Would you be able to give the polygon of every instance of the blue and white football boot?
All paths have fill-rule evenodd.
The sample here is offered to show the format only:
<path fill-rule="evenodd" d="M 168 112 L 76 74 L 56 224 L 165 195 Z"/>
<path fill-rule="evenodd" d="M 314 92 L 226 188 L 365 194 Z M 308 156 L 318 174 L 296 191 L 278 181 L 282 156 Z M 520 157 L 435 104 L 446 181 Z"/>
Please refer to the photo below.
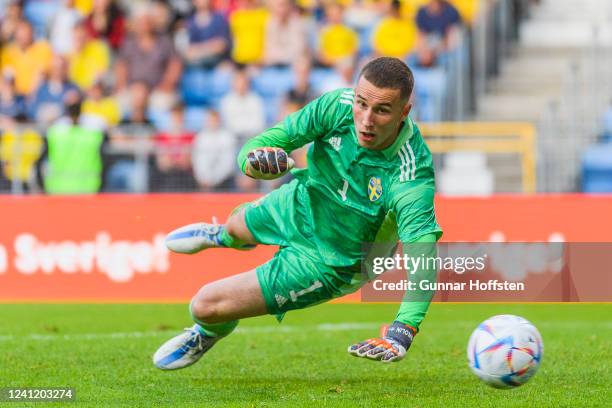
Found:
<path fill-rule="evenodd" d="M 185 254 L 193 254 L 208 248 L 217 247 L 223 247 L 220 236 L 222 231 L 223 226 L 216 223 L 216 219 L 213 218 L 213 224 L 205 223 L 195 223 L 181 227 L 169 233 L 165 239 L 165 243 L 168 249 L 174 252 Z"/>
<path fill-rule="evenodd" d="M 173 252 L 184 254 L 193 254 L 208 248 L 226 248 L 227 246 L 222 242 L 221 235 L 224 230 L 225 226 L 218 224 L 216 218 L 213 216 L 213 223 L 196 223 L 187 225 L 179 228 L 171 232 L 166 236 L 165 241 L 166 247 Z M 242 250 L 254 249 L 255 245 L 246 244 L 241 246 L 232 248 Z"/>
<path fill-rule="evenodd" d="M 199 329 L 197 324 L 190 328 L 186 328 L 184 332 L 167 341 L 156 352 L 153 357 L 154 365 L 158 368 L 164 370 L 173 370 L 187 367 L 195 363 L 219 340 L 224 337 L 213 337 L 205 335 Z"/>

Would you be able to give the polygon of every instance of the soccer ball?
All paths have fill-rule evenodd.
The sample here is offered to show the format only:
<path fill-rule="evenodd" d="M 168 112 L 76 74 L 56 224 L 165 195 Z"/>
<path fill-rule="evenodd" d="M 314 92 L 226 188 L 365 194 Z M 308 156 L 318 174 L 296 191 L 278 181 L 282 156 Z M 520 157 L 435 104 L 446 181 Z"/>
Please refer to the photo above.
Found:
<path fill-rule="evenodd" d="M 536 373 L 541 363 L 543 355 L 543 342 L 541 336 L 535 326 L 522 317 L 511 315 L 498 315 L 490 318 L 481 323 L 473 332 L 468 343 L 467 352 L 470 368 L 482 381 L 496 388 L 513 388 L 524 384 Z"/>

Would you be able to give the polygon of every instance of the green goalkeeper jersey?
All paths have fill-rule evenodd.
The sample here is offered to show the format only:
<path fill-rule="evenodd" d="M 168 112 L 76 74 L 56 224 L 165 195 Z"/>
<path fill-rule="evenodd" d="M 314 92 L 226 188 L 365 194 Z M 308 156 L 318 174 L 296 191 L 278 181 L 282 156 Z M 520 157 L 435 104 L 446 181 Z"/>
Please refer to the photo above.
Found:
<path fill-rule="evenodd" d="M 413 242 L 424 235 L 434 233 L 438 239 L 442 232 L 436 221 L 434 210 L 434 191 L 435 187 L 432 157 L 415 123 L 409 117 L 405 121 L 395 142 L 386 149 L 378 151 L 361 147 L 358 143 L 355 130 L 352 109 L 354 94 L 352 89 L 346 88 L 327 93 L 293 114 L 288 115 L 286 119 L 246 143 L 238 157 L 239 164 L 244 172 L 247 153 L 257 147 L 279 147 L 289 152 L 312 142 L 307 154 L 308 168 L 293 170 L 295 176 L 304 187 L 304 205 L 310 210 L 305 212 L 303 221 L 312 227 L 319 255 L 329 266 L 352 266 L 360 263 L 364 244 L 375 242 L 395 243 L 398 239 L 404 242 Z"/>

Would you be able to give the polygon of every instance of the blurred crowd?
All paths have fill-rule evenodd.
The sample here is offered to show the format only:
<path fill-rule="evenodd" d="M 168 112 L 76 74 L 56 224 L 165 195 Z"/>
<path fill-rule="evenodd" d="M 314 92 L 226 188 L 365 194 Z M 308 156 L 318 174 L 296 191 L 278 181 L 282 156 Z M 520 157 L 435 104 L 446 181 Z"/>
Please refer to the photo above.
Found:
<path fill-rule="evenodd" d="M 456 7 L 469 9 L 476 0 L 298 0 L 157 0 L 153 1 L 77 0 L 0 0 L 0 72 L 0 159 L 4 186 L 18 184 L 20 189 L 53 193 L 83 193 L 101 191 L 257 191 L 262 187 L 239 173 L 234 159 L 243 142 L 322 93 L 340 87 L 352 86 L 358 69 L 371 58 L 383 55 L 402 58 L 415 70 L 429 70 L 444 64 L 445 57 L 456 45 L 463 17 Z M 296 162 L 303 163 L 304 151 L 295 152 Z"/>

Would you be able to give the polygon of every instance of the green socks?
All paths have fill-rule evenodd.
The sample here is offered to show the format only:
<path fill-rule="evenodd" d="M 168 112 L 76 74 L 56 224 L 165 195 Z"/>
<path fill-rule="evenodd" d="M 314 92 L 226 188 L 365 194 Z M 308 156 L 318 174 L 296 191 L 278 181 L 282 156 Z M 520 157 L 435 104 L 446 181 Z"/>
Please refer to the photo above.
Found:
<path fill-rule="evenodd" d="M 219 238 L 221 243 L 224 247 L 237 249 L 242 250 L 246 249 L 250 249 L 254 247 L 254 245 L 250 245 L 239 239 L 232 237 L 223 227 L 219 234 Z"/>
<path fill-rule="evenodd" d="M 198 325 L 201 333 L 207 336 L 212 337 L 224 337 L 228 335 L 235 329 L 239 322 L 239 320 L 236 320 L 227 322 L 212 324 L 201 323 L 194 319 Z"/>
<path fill-rule="evenodd" d="M 226 322 L 218 323 L 214 323 L 210 324 L 199 321 L 193 314 L 191 308 L 191 303 L 189 307 L 190 314 L 194 322 L 197 323 L 200 329 L 201 333 L 207 336 L 212 337 L 223 337 L 229 335 L 237 326 L 240 320 L 235 320 Z"/>

